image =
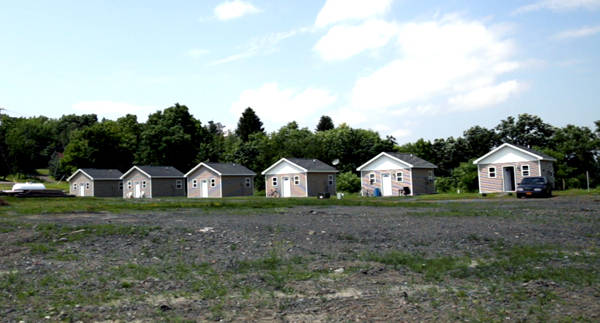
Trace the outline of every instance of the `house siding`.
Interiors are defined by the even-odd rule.
[[[177,196],[186,196],[185,189],[185,177],[179,178],[153,178],[151,183],[152,197]],[[179,189],[176,188],[176,183],[177,179],[181,181],[181,188]]]
[[[431,194],[435,193],[434,176],[433,169],[413,168],[412,173],[413,195],[424,194]]]
[[[221,198],[221,188],[222,182],[221,178],[218,174],[211,170],[203,166],[199,168],[194,172],[187,177],[187,189],[188,193],[187,196],[191,198],[202,198],[202,180],[206,180],[208,188],[208,198]],[[211,187],[210,179],[215,177],[215,186]],[[198,184],[196,188],[193,188],[192,185],[194,179],[196,179]]]
[[[318,196],[319,193],[328,193],[331,195],[336,195],[336,174],[332,172],[333,173],[309,173],[307,179],[308,177],[308,196]],[[329,186],[328,177],[329,175],[333,175],[333,184]]]
[[[253,196],[253,176],[222,176],[222,184],[223,188],[222,193],[223,197],[234,196]],[[250,186],[246,188],[245,181],[246,178],[250,178]]]
[[[522,182],[523,177],[521,167],[523,165],[529,165],[530,172],[530,176],[540,176],[538,163],[537,159],[532,161],[526,161],[510,163],[504,163],[482,164],[478,165],[478,169],[480,188],[480,193],[487,193],[504,192],[504,176],[503,167],[511,167],[511,166],[515,168],[515,173],[516,183]],[[489,178],[489,167],[496,167],[496,178]]]
[[[80,197],[84,197],[88,196],[89,197],[94,196],[94,182],[91,180],[86,176],[81,173],[79,173],[69,181],[70,191],[69,189],[70,194]],[[80,189],[81,185],[84,185],[89,184],[89,188],[84,189],[84,195],[81,195]],[[73,184],[77,184],[77,189],[73,189]]]
[[[95,197],[118,197],[122,196],[122,192],[119,186],[122,180],[95,180],[93,186],[93,193]]]
[[[292,173],[288,174],[266,175],[265,180],[266,193],[269,198],[272,192],[277,192],[281,198],[282,194],[282,187],[283,177],[289,177],[291,182],[291,197],[304,197],[307,195],[307,191],[306,182],[307,178],[305,173]],[[277,177],[278,184],[275,188],[272,184],[272,178]],[[295,185],[293,180],[294,176],[299,176],[299,184]]]
[[[552,161],[548,161],[544,160],[545,161],[540,161],[541,175],[542,176],[546,176],[551,184],[554,189],[555,185],[555,181],[553,163]]]
[[[145,198],[152,198],[152,183],[150,179],[145,175],[136,169],[123,178],[123,197],[125,198],[129,197],[129,192],[133,198],[135,195],[135,190],[136,184],[140,183],[141,192],[143,192]],[[142,187],[142,181],[146,181],[146,188]],[[131,181],[131,188],[128,188],[128,182]]]
[[[400,196],[405,187],[411,188],[411,194],[415,194],[412,190],[412,171],[409,169],[392,169],[388,170],[381,170],[365,171],[361,171],[361,194],[364,196],[373,196],[376,187],[382,192],[382,174],[386,173],[390,173],[392,177],[392,196]],[[369,177],[371,173],[374,173],[376,179],[374,184],[370,184],[370,181]],[[396,176],[396,172],[402,172],[402,181],[398,183]]]

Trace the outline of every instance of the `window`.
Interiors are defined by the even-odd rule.
[[[119,182],[119,190],[123,190],[123,182]]]
[[[182,189],[183,187],[182,180],[176,180],[176,189]]]
[[[488,170],[488,177],[491,178],[496,178],[496,168],[494,167],[489,167]]]
[[[522,176],[525,177],[530,176],[530,172],[529,165],[523,165],[521,166],[522,172]]]
[[[278,186],[278,184],[277,177],[272,177],[272,186]]]
[[[396,181],[401,182],[403,181],[403,173],[401,172],[397,172],[396,175]]]
[[[251,188],[251,178],[247,178],[249,177],[245,178],[245,187],[249,188],[250,186]]]
[[[142,188],[146,188],[147,184],[146,185],[146,181],[142,181]]]
[[[74,183],[73,185],[73,189],[76,190],[77,190],[78,185],[76,184],[78,183]]]
[[[332,175],[328,175],[328,183],[329,185],[333,185],[334,181],[334,176]]]
[[[376,181],[376,178],[374,173],[370,173],[369,176],[369,182],[372,186]]]
[[[211,187],[215,187],[216,185],[216,180],[215,178],[211,178],[210,181],[210,185]]]
[[[133,182],[129,181],[127,183],[127,188],[130,189],[132,188],[132,183]]]
[[[87,184],[86,182],[85,187],[86,190],[90,188],[90,184],[88,182]]]
[[[192,188],[197,188],[198,186],[198,184],[197,179],[193,179],[192,182]]]
[[[428,173],[428,180],[429,182],[433,182],[434,180],[434,174],[433,170],[429,170]]]
[[[300,184],[300,180],[298,175],[297,175],[295,176],[294,177],[294,185],[298,185]]]

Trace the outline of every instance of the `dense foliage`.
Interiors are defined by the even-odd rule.
[[[396,151],[412,153],[437,165],[436,182],[439,191],[472,191],[477,189],[477,173],[473,161],[504,141],[537,149],[556,158],[555,170],[558,188],[586,187],[586,170],[594,187],[600,184],[600,121],[596,121],[596,129],[571,125],[560,128],[544,123],[539,117],[526,114],[507,118],[491,129],[475,126],[463,132],[463,137],[430,140],[420,139],[415,142],[397,146],[393,137],[381,138],[378,133],[370,130],[352,128],[345,124],[334,127],[331,118],[323,115],[315,132],[292,121],[271,133],[265,133],[261,120],[250,107],[243,112],[235,132],[225,131],[221,123],[210,121],[204,124],[193,116],[185,105],[176,104],[168,109],[151,114],[145,123],[139,123],[135,115],[126,115],[116,120],[98,120],[96,115],[66,115],[58,119],[42,117],[16,118],[4,115],[0,119],[0,175],[19,173],[34,174],[38,168],[48,168],[57,179],[64,178],[79,167],[115,168],[125,171],[134,164],[171,165],[185,172],[198,162],[207,161],[236,162],[244,165],[258,173],[282,157],[316,158],[328,163],[338,160],[340,190],[354,192],[360,187],[356,171],[357,167],[382,151]],[[257,188],[262,189],[264,185],[262,176],[257,176]]]

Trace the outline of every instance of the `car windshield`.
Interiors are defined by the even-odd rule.
[[[536,177],[532,178],[525,178],[522,180],[522,184],[543,184],[545,183],[544,178],[539,177]]]

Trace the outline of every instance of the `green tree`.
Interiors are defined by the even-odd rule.
[[[546,147],[550,142],[552,136],[555,130],[552,126],[543,122],[542,119],[537,116],[526,114],[520,114],[517,120],[511,116],[504,120],[503,119],[496,128],[500,141],[528,147],[538,146],[539,147]]]
[[[556,183],[558,187],[562,187],[562,181],[565,180],[567,188],[578,187],[583,189],[586,185],[586,170],[589,174],[592,187],[600,184],[600,178],[598,178],[600,170],[599,160],[600,148],[600,139],[592,130],[587,127],[580,127],[572,125],[568,125],[563,128],[557,129],[552,138],[552,145],[557,161],[555,165],[555,171]]]
[[[481,157],[487,153],[492,149],[499,144],[499,137],[494,130],[493,130],[478,126],[474,126],[463,132],[463,137],[466,142],[467,148],[466,152],[466,156],[468,159]]]
[[[457,167],[452,171],[452,176],[457,186],[461,191],[466,192],[473,192],[477,191],[478,187],[478,181],[477,166],[473,164],[473,159],[467,162],[463,162]]]
[[[361,187],[361,181],[360,177],[353,172],[345,172],[338,175],[336,181],[337,190],[343,192],[351,192],[351,193],[360,191]]]
[[[258,132],[264,133],[263,123],[256,114],[252,108],[248,107],[242,114],[238,122],[237,127],[235,131],[236,135],[240,137],[242,141],[246,142],[251,134]]]
[[[318,124],[316,128],[316,131],[325,131],[330,130],[335,128],[335,127],[331,118],[328,116],[323,115],[320,119]]]
[[[6,133],[5,141],[8,157],[8,162],[10,166],[11,172],[30,174],[35,174],[37,168],[46,168],[54,150],[55,121],[45,117],[35,117],[33,118],[19,118],[10,123]]]

